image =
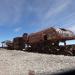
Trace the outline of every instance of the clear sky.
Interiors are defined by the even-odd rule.
[[[52,26],[55,27],[61,27],[69,29],[73,31],[74,33],[75,31],[75,0],[0,0],[0,42],[4,40],[6,40],[14,38],[16,36],[20,36],[25,32],[30,33],[41,30],[42,29],[47,28]]]

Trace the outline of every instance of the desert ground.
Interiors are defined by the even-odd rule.
[[[21,51],[17,50],[19,51],[15,50],[12,50],[0,49],[0,75],[28,75],[29,71],[35,71],[35,75],[44,75],[43,73],[47,74],[46,73],[52,74],[53,73],[62,72],[70,69],[74,69],[75,67],[75,56],[69,56],[59,55],[45,54],[33,53]]]

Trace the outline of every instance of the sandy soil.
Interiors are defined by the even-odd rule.
[[[75,67],[75,57],[74,56],[70,56],[56,55],[49,55],[45,54],[31,53],[21,51],[11,50],[0,49],[0,75],[28,75],[28,73],[30,70],[34,70],[36,75],[44,75],[42,74],[43,72],[48,73],[46,72],[52,73],[56,72],[65,71],[70,69],[74,69]]]

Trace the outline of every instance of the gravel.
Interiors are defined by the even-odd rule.
[[[70,69],[74,69],[75,67],[75,57],[73,56],[56,55],[41,54],[37,53],[30,53],[22,51],[16,50],[10,50],[0,49],[0,75],[28,75],[28,72],[31,71],[35,71],[35,75],[45,75],[42,73],[50,73],[50,74],[58,72],[62,72]]]

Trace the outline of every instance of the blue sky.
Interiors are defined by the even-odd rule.
[[[16,36],[20,36],[25,32],[30,33],[38,31],[42,29],[44,29],[52,26],[55,27],[61,27],[69,29],[73,31],[74,33],[75,31],[75,0],[0,0],[0,42],[4,40],[11,39],[15,37]]]

